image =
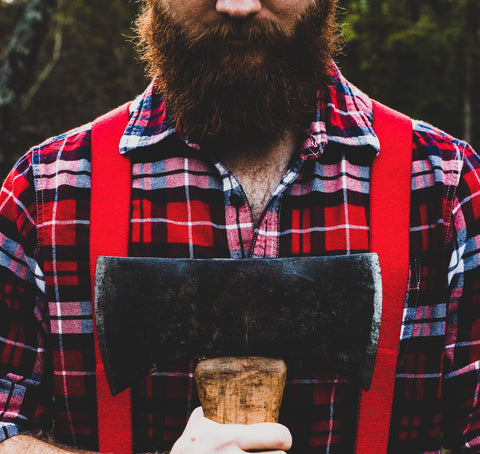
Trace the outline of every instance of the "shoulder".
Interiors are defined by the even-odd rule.
[[[430,204],[436,199],[435,194],[441,194],[444,231],[448,242],[464,243],[468,236],[475,237],[480,234],[478,230],[480,214],[479,208],[480,204],[480,157],[467,142],[454,137],[447,133],[426,123],[418,121],[413,121],[413,146],[412,191],[419,203]]]
[[[48,191],[63,185],[79,187],[88,187],[91,167],[91,123],[82,126],[50,138],[28,150],[17,162],[11,170],[3,183],[1,197],[14,201],[17,207],[15,211],[27,207],[33,214],[34,206],[38,205],[38,192],[43,191]]]
[[[54,163],[57,165],[63,165],[63,163],[73,162],[80,159],[85,159],[90,160],[91,148],[91,132],[92,122],[66,132],[57,136],[48,139],[36,146],[32,147],[26,155],[31,161],[34,166],[39,166],[50,165]]]
[[[417,120],[413,120],[414,144],[414,148],[419,150],[426,154],[433,154],[447,159],[451,157],[456,157],[460,154],[465,156],[476,155],[471,146],[466,141],[456,138],[444,131],[425,122]]]
[[[464,179],[466,174],[472,171],[478,173],[480,166],[480,160],[478,155],[466,141],[458,139],[447,133],[423,121],[413,120],[413,169],[414,173],[427,172],[431,173],[434,183],[448,186],[451,193],[460,185]]]

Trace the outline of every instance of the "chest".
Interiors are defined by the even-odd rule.
[[[228,168],[224,165],[215,167],[204,161],[189,160],[187,166],[184,159],[172,158],[164,161],[161,166],[141,164],[133,165],[131,253],[135,255],[191,257],[258,257],[284,255],[319,255],[368,250],[369,169],[355,168],[355,174],[346,176],[343,163],[324,165],[308,162],[296,162],[284,173],[284,166],[278,166],[272,174],[272,168]]]
[[[369,209],[369,170],[344,161],[329,165],[304,165],[297,173],[293,173],[282,191],[276,193],[256,230],[250,221],[250,215],[245,205],[232,205],[230,196],[237,190],[230,174],[220,174],[200,160],[173,156],[160,161],[142,162],[133,165],[131,211],[130,254],[135,256],[194,257],[237,257],[252,245],[254,257],[328,255],[368,251]],[[88,188],[73,189],[62,184],[57,192],[62,208],[57,210],[53,201],[45,206],[44,218],[55,221],[41,223],[42,255],[46,257],[47,281],[50,296],[51,330],[61,351],[66,340],[70,349],[74,345],[86,371],[79,384],[70,380],[56,383],[58,414],[64,415],[63,397],[75,383],[75,395],[88,396],[70,403],[75,415],[95,409],[94,395],[88,392],[94,388],[94,375],[88,372],[95,369],[91,337],[91,311],[88,266]],[[298,381],[290,383],[285,398],[284,422],[301,436],[313,423],[305,418],[305,408],[310,408],[314,399],[317,410],[313,412],[316,426],[329,426],[331,415],[320,410],[327,407],[335,416],[334,422],[341,428],[352,428],[356,391],[332,377],[321,383],[308,380],[313,373],[298,366],[290,369]],[[167,373],[151,376],[134,390],[138,421],[169,421],[178,408],[196,405],[183,396],[190,396],[191,372],[187,365],[166,379]],[[274,191],[284,174],[284,165],[278,165],[276,173],[259,166],[249,172],[240,167],[230,168],[250,201],[264,206],[265,194]],[[153,445],[137,447],[142,453],[168,437],[175,438],[184,425],[183,419],[176,427],[162,427],[160,423],[151,430],[149,425],[138,423],[139,439]],[[414,282],[415,290],[410,293],[416,307],[442,299],[428,293],[440,286],[431,264],[428,268],[428,289]],[[424,242],[434,241],[434,232],[418,227],[412,230],[412,245],[419,256]],[[421,219],[426,226],[433,224],[439,213],[427,212],[423,217],[413,198],[413,219]],[[419,317],[410,331],[416,336],[427,336],[430,329],[415,329],[424,325],[423,314],[413,309],[414,317]],[[339,451],[347,452],[348,430],[338,429]],[[150,388],[161,405],[153,417],[150,412]],[[54,366],[59,376],[64,376],[62,355],[56,354]],[[410,374],[419,372],[415,357],[406,363]],[[431,356],[431,342],[419,349],[419,357]],[[305,452],[313,452],[311,441],[305,436]],[[95,413],[88,413],[88,421],[96,421]],[[323,443],[322,433],[315,443]],[[419,268],[412,276],[423,274]],[[53,250],[51,243],[62,245]],[[56,425],[61,428],[69,426],[65,423]],[[45,190],[44,199],[52,195]]]
[[[285,169],[277,166],[270,167],[264,166],[257,166],[253,168],[234,167],[233,173],[239,182],[247,198],[251,209],[253,220],[253,224],[257,225],[266,205],[272,194],[281,181],[285,173]]]
[[[253,224],[257,225],[269,199],[288,171],[291,157],[291,153],[286,153],[282,150],[278,149],[262,154],[240,154],[228,157],[225,161],[225,164],[239,183],[249,203],[253,219]]]

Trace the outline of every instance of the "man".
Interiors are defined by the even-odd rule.
[[[335,0],[145,0],[138,28],[143,54],[155,81],[130,107],[130,120],[119,147],[132,161],[130,256],[196,257],[252,257],[348,254],[369,251],[369,172],[380,146],[372,125],[372,101],[344,79],[330,59],[336,47]],[[91,295],[88,259],[90,211],[90,124],[36,146],[20,160],[7,178],[0,199],[0,345],[1,453],[48,453],[77,452],[73,446],[98,450]],[[479,360],[480,338],[480,161],[468,145],[416,120],[413,124],[409,283],[399,346],[389,440],[389,453],[440,453],[442,445],[456,452],[480,452]],[[308,362],[290,364],[280,425],[224,426],[205,419],[198,408],[184,424],[197,404],[192,377],[192,364],[172,364],[132,387],[134,451],[141,452],[171,449],[173,454],[246,451],[279,452],[290,449],[297,453],[345,453],[353,450],[358,402],[358,388]],[[71,447],[55,447],[37,439],[48,431],[53,418],[55,440]]]

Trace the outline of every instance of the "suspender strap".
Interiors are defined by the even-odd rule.
[[[410,202],[412,155],[412,123],[409,118],[382,105],[374,102],[374,128],[381,145],[381,150],[373,165],[371,181],[371,250],[379,254],[382,273],[383,299],[382,317],[379,344],[373,378],[370,390],[361,394],[356,445],[356,454],[383,454],[387,452],[389,431],[401,324],[408,282],[409,251]]]
[[[97,119],[92,126],[92,159],[90,252],[90,265],[93,295],[96,258],[100,255],[111,256],[128,256],[130,212],[131,172],[130,160],[119,153],[119,141],[129,121],[128,110],[128,103]],[[99,452],[122,454],[132,454],[131,411],[131,399],[129,389],[112,398],[108,384],[98,346],[97,335],[95,327],[95,343],[99,446]]]

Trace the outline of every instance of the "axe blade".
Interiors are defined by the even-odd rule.
[[[381,281],[379,260],[377,254],[357,254],[346,256],[260,259],[183,259],[99,257],[97,262],[95,292],[95,312],[99,344],[108,381],[113,395],[129,387],[139,379],[173,361],[229,356],[260,356],[312,361],[368,389],[372,378],[381,321]]]

